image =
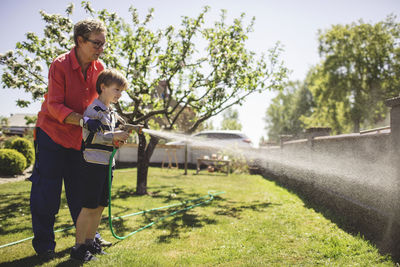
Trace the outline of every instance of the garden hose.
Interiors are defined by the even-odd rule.
[[[226,193],[222,191],[218,192],[212,191],[208,191],[208,194],[204,196],[199,198],[165,206],[143,211],[133,213],[117,217],[112,218],[112,209],[111,192],[112,184],[111,186],[112,180],[112,167],[114,156],[117,151],[116,147],[112,153],[110,157],[109,164],[109,188],[108,219],[109,225],[112,235],[117,239],[122,240],[137,233],[138,232],[143,230],[149,227],[158,222],[163,220],[176,214],[196,207],[207,203],[213,200],[214,196]],[[189,206],[185,206],[183,209],[177,210],[157,219],[157,220],[150,223],[124,236],[118,236],[115,232],[113,228],[112,221],[117,219],[126,218],[124,217],[134,216],[147,213],[152,211],[170,208],[173,207],[182,206],[187,204],[202,199],[207,199],[203,201]]]
[[[207,195],[197,198],[198,199],[189,200],[179,203],[151,209],[143,211],[133,213],[113,218],[111,212],[111,195],[112,165],[113,159],[117,149],[114,149],[110,157],[109,166],[109,201],[108,208],[109,206],[108,216],[108,220],[110,229],[113,236],[118,239],[122,240],[130,236],[151,226],[156,223],[174,215],[179,213],[196,207],[210,202],[214,199],[214,196],[226,193],[222,191],[218,192],[214,191],[208,191]],[[147,213],[153,211],[175,207],[185,205],[192,202],[195,202],[202,199],[206,199],[204,201],[191,205],[175,211],[157,219],[157,220],[150,223],[124,236],[119,236],[115,233],[112,225],[112,221],[115,220]],[[33,236],[26,238],[16,241],[1,245],[0,244],[0,249],[10,246],[15,245],[34,238]],[[66,231],[75,227],[71,226],[66,228],[55,230],[54,233]]]

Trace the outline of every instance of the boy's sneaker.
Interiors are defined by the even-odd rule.
[[[83,244],[82,245],[81,244],[77,250],[75,247],[72,248],[70,256],[73,259],[84,262],[93,261],[97,260],[97,258],[89,251],[87,246]]]
[[[94,242],[98,244],[103,247],[109,247],[113,244],[111,242],[107,241],[100,237],[95,237]]]
[[[90,253],[94,255],[106,255],[107,253],[103,251],[101,246],[98,243],[94,242],[90,245],[87,245],[87,248]]]

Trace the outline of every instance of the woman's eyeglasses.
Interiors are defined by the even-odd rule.
[[[107,42],[104,42],[92,40],[88,38],[86,38],[84,39],[90,42],[94,45],[96,49],[99,49],[106,46],[107,44]]]

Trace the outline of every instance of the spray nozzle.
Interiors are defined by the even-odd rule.
[[[132,132],[134,129],[138,134],[142,134],[142,128],[145,126],[141,125],[136,125],[125,123],[127,124],[120,125],[120,129],[128,132]]]

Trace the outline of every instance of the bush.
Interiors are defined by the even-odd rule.
[[[14,149],[0,149],[0,174],[10,175],[21,174],[22,174],[25,169],[27,164],[26,159],[23,154]]]
[[[224,151],[218,156],[222,159],[225,158],[230,160],[230,172],[233,173],[249,173],[249,169],[248,162],[245,156],[241,152],[240,154],[239,150],[234,152],[232,151]]]
[[[24,155],[26,159],[26,167],[29,167],[33,163],[35,156],[34,148],[32,142],[24,138],[17,138],[12,141],[11,146],[10,148],[16,150]]]
[[[34,142],[34,131],[33,129],[29,129],[25,131],[23,138],[27,139],[28,140],[32,143]]]
[[[1,148],[11,149],[11,145],[13,141],[17,138],[19,138],[18,136],[12,135],[14,136],[9,136],[5,137],[5,139],[4,140]]]
[[[238,173],[249,173],[248,163],[247,160],[244,155],[238,154],[240,155],[232,155],[230,156],[231,164],[231,172]]]

